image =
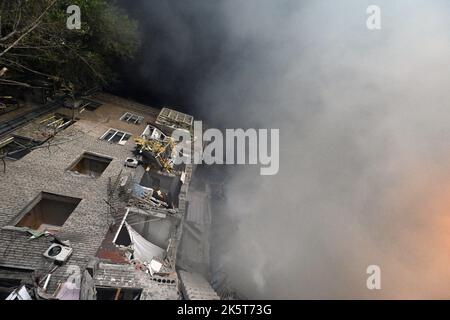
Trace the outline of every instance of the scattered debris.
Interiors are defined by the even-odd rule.
[[[148,209],[148,206],[169,208],[168,199],[168,195],[160,190],[156,190],[156,191],[152,188],[145,187],[138,184],[134,184],[132,192],[132,199],[130,203],[131,204],[144,209]]]
[[[27,227],[16,227],[16,230],[18,230],[29,233],[31,235],[29,239],[27,240],[33,240],[42,237],[54,236],[55,235],[51,232],[45,229],[43,230],[34,230]]]
[[[141,137],[139,138],[135,138],[136,143],[138,152],[145,158],[146,158],[149,163],[153,165],[157,165],[161,169],[167,172],[172,173],[174,172],[174,163],[175,143],[172,138],[167,138],[163,141],[155,139],[149,139]]]
[[[43,289],[45,293],[47,290],[48,285],[51,277],[53,275],[50,273],[46,276],[45,280],[45,284],[44,282]]]
[[[160,272],[162,268],[163,264],[161,262],[154,258],[155,259],[152,259],[150,263],[150,267],[149,269],[152,276],[156,273]]]

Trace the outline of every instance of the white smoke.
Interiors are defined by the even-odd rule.
[[[260,177],[254,167],[241,167],[230,170],[233,177],[228,185],[228,207],[221,214],[229,215],[238,226],[237,231],[230,230],[223,260],[234,287],[251,298],[449,298],[450,200],[450,71],[450,6],[444,1],[268,1],[229,1],[214,9],[222,10],[227,32],[223,40],[224,56],[208,75],[199,91],[198,103],[212,123],[229,127],[281,128],[280,173],[273,177]],[[382,291],[371,291],[366,288],[366,267],[372,264],[380,265],[382,273]],[[366,28],[366,9],[371,3],[381,7],[382,30],[372,32]]]
[[[450,298],[450,178],[450,3],[445,0],[344,0],[340,1],[304,0],[136,0],[150,30],[144,32],[150,44],[137,74],[148,79],[149,90],[158,93],[173,90],[173,97],[181,92],[195,98],[195,113],[212,127],[233,128],[280,128],[280,170],[277,176],[259,176],[259,168],[245,166],[220,169],[229,172],[226,209],[215,213],[216,218],[225,216],[231,223],[224,223],[216,237],[220,240],[215,247],[235,288],[249,298]],[[381,266],[381,291],[371,291],[366,288],[366,267],[373,264]],[[366,10],[369,5],[378,5],[381,10],[381,30],[371,31],[366,28]]]

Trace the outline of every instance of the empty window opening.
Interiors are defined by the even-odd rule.
[[[132,288],[122,288],[102,287],[96,287],[97,300],[139,300],[141,296],[142,292],[142,289]]]
[[[80,109],[84,109],[90,111],[95,111],[98,107],[102,106],[102,103],[88,99],[83,99],[82,102]]]
[[[9,159],[18,160],[22,158],[33,150],[35,147],[40,145],[42,143],[32,139],[18,136],[14,136],[0,142],[0,157],[4,156]]]
[[[129,123],[138,124],[142,123],[142,122],[144,119],[144,117],[128,112],[127,112],[119,119],[121,120]]]
[[[86,151],[76,162],[69,170],[76,173],[90,176],[95,178],[101,176],[101,175],[112,161],[112,158],[102,156],[93,154]]]
[[[22,280],[20,279],[8,279],[0,278],[0,300],[5,300],[14,290],[19,288],[22,284]]]
[[[32,278],[33,270],[27,269],[21,269],[5,267],[0,267],[0,271],[1,275],[0,280],[0,300],[5,300],[15,289],[19,289],[23,285],[32,285]]]
[[[131,243],[131,238],[124,224],[123,224],[116,235],[114,243],[119,246],[129,246],[133,243]]]
[[[65,196],[42,192],[23,210],[23,213],[19,216],[19,220],[16,225],[18,227],[27,227],[34,230],[41,231],[47,230],[48,231],[58,231],[79,204],[82,199]]]
[[[116,130],[117,129],[109,129],[101,138],[101,140],[104,140],[109,142],[118,144],[123,145],[130,139],[132,135],[128,133]]]

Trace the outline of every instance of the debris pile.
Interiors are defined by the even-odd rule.
[[[136,146],[138,154],[142,155],[145,160],[149,165],[153,165],[159,169],[169,173],[174,173],[174,160],[176,156],[175,148],[176,144],[172,138],[167,136],[160,130],[150,125],[148,125],[141,137],[135,138]]]
[[[131,205],[145,210],[149,210],[153,207],[164,208],[169,208],[174,206],[169,206],[168,194],[160,190],[155,190],[152,188],[145,187],[138,184],[133,185],[133,189],[129,203]]]

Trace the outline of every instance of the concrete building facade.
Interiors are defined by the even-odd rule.
[[[130,189],[141,181],[148,169],[141,163],[137,167],[123,165],[127,158],[138,158],[134,138],[140,136],[148,124],[155,125],[159,110],[104,93],[99,93],[92,96],[78,109],[57,106],[0,137],[0,141],[14,141],[21,146],[22,137],[38,143],[18,159],[3,157],[4,168],[0,168],[0,286],[4,291],[23,284],[36,290],[36,297],[42,299],[63,299],[62,287],[75,294],[72,298],[89,299],[109,298],[120,299],[181,299],[183,295],[176,267],[177,248],[181,237],[190,180],[194,169],[190,164],[182,168],[184,182],[180,183],[176,207],[156,207],[143,210],[136,208],[130,211]],[[159,260],[162,271],[152,274],[148,264],[132,261],[126,248],[114,243],[131,213],[142,216],[147,221],[170,219],[170,225],[164,257]],[[55,242],[73,249],[70,258],[59,264],[42,254]],[[52,121],[61,126],[57,133],[48,131]],[[171,177],[179,176],[181,172],[171,173]],[[214,297],[208,288],[207,298]],[[202,298],[201,291],[195,298]]]

